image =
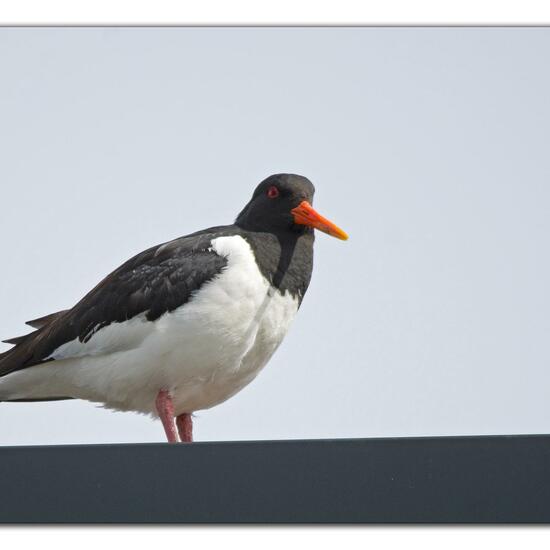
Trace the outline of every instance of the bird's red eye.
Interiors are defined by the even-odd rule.
[[[273,199],[279,196],[279,189],[275,186],[270,186],[267,192],[267,196],[271,199]]]

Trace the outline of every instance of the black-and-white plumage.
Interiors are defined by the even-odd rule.
[[[79,398],[101,403],[110,408],[160,415],[158,399],[159,392],[165,392],[176,416],[211,407],[229,398],[252,380],[266,363],[282,341],[308,287],[313,263],[313,226],[345,239],[345,234],[310,208],[315,188],[305,177],[288,174],[279,174],[266,179],[257,188],[252,198],[233,225],[211,228],[150,248],[130,259],[103,280],[72,308],[27,323],[37,329],[28,335],[7,340],[16,346],[0,355],[0,400],[7,401]]]

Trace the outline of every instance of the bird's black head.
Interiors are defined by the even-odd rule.
[[[248,230],[276,233],[302,233],[310,231],[315,228],[341,239],[347,239],[347,235],[331,222],[316,212],[311,206],[315,190],[313,184],[305,177],[293,174],[276,174],[265,179],[256,188],[251,199],[236,219],[236,225]]]

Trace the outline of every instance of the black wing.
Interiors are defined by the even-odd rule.
[[[72,308],[31,322],[39,329],[25,336],[10,339],[16,346],[0,355],[0,376],[41,363],[59,346],[76,338],[83,342],[88,341],[101,328],[115,322],[122,322],[144,312],[148,320],[153,321],[184,304],[192,298],[193,292],[220,273],[227,264],[227,260],[210,249],[214,230],[207,230],[148,249],[129,260],[109,275]]]

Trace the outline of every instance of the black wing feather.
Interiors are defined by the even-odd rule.
[[[28,321],[27,320],[25,324],[37,329],[48,324],[55,318],[67,312],[69,310],[63,310],[58,312],[52,313],[42,317]],[[27,337],[34,333],[29,333],[24,335],[3,340],[2,342],[15,345],[22,343]]]
[[[58,312],[52,313],[42,317],[28,321],[24,323],[36,329],[40,328],[45,325],[51,322],[55,318],[67,312],[69,310],[63,310]]]
[[[10,340],[17,346],[0,355],[0,376],[5,374],[41,363],[59,346],[76,338],[83,342],[88,341],[101,328],[115,322],[122,322],[144,312],[150,322],[186,303],[201,286],[221,272],[227,264],[227,260],[211,250],[211,241],[222,228],[214,228],[153,247],[133,257],[109,275],[72,308],[31,322],[40,327],[28,335]]]

